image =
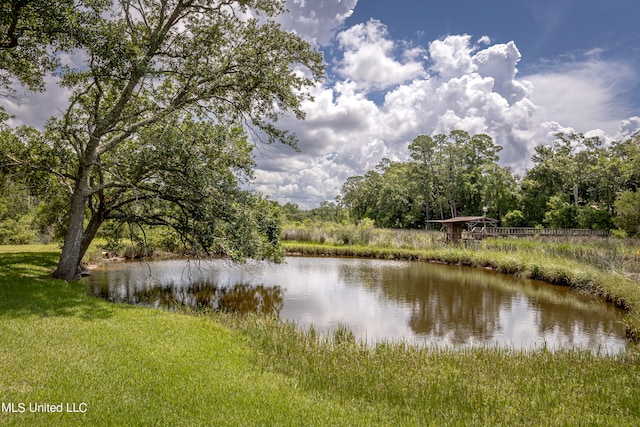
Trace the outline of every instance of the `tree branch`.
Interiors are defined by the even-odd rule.
[[[26,7],[30,0],[18,0],[13,2],[11,10],[11,21],[7,29],[7,33],[2,36],[6,37],[9,41],[0,43],[0,49],[11,49],[17,47],[19,44],[19,40],[18,23],[22,17],[21,15],[22,9]]]

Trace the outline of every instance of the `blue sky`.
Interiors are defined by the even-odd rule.
[[[253,188],[278,201],[295,203],[309,209],[326,200],[333,201],[348,177],[366,173],[385,157],[398,162],[408,159],[407,145],[419,134],[447,133],[458,128],[473,134],[487,133],[502,147],[500,163],[521,174],[527,171],[534,146],[550,143],[557,132],[578,132],[600,136],[606,141],[625,139],[640,128],[640,0],[452,0],[440,1],[392,0],[285,0],[289,12],[278,18],[283,27],[300,35],[324,53],[329,78],[310,89],[316,100],[305,103],[306,121],[286,120],[280,125],[298,135],[300,153],[284,146],[260,146],[255,155],[257,166]],[[14,122],[42,127],[53,111],[64,109],[59,100],[69,96],[51,77],[45,93],[0,100],[10,114],[15,115]]]
[[[616,55],[639,54],[640,44],[640,31],[637,24],[640,13],[640,2],[633,0],[480,0],[473,1],[465,0],[430,1],[407,0],[383,1],[362,0],[357,4],[352,15],[345,22],[346,27],[374,18],[386,23],[392,37],[423,42],[454,34],[469,34],[476,37],[489,36],[494,42],[505,43],[513,40],[524,54],[522,63],[534,65],[541,58],[548,58],[599,48],[607,50]]]
[[[530,156],[535,145],[550,143],[557,131],[575,131],[598,135],[607,141],[625,138],[640,127],[640,31],[637,22],[640,11],[640,0],[458,0],[436,1],[398,0],[287,0],[290,13],[282,23],[314,42],[326,55],[329,79],[315,90],[316,102],[307,106],[307,121],[290,125],[300,138],[301,154],[292,156],[286,152],[277,152],[273,157],[259,158],[258,188],[278,200],[297,203],[304,207],[312,207],[322,200],[332,200],[347,177],[365,173],[384,157],[394,160],[406,160],[408,143],[419,134],[447,133],[454,129],[464,129],[471,133],[488,133],[502,146],[501,163],[522,175],[530,165]]]
[[[437,1],[399,0],[392,2],[377,0],[360,0],[353,10],[353,14],[344,21],[345,28],[374,19],[385,25],[391,38],[418,45],[451,35],[468,34],[476,40],[484,36],[489,37],[492,43],[506,43],[514,41],[522,55],[518,68],[520,77],[551,70],[563,64],[579,63],[588,57],[626,64],[635,71],[635,78],[628,79],[618,102],[627,103],[630,110],[640,111],[640,28],[637,23],[640,12],[640,0],[492,0],[479,1],[459,0]]]

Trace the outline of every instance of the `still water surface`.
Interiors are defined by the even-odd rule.
[[[318,330],[331,334],[340,324],[347,326],[360,340],[372,342],[403,340],[419,344],[459,348],[491,346],[531,349],[546,345],[548,349],[579,348],[605,353],[616,353],[624,350],[626,345],[622,311],[591,296],[575,294],[571,289],[479,269],[415,262],[361,259],[289,257],[282,265],[259,261],[237,266],[224,260],[202,261],[171,260],[167,261],[115,263],[96,268],[85,281],[92,293],[112,301],[171,307],[178,303],[212,307],[218,310],[275,312],[282,318],[292,320],[302,327],[313,325]]]

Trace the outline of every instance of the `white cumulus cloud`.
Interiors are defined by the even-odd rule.
[[[529,165],[533,146],[549,142],[558,131],[578,131],[587,133],[590,129],[603,128],[598,135],[629,135],[640,127],[640,117],[623,120],[628,114],[615,100],[622,83],[629,78],[628,68],[618,67],[605,75],[606,62],[584,62],[573,67],[557,66],[523,78],[517,75],[521,55],[515,43],[494,44],[485,36],[474,42],[469,35],[454,35],[433,41],[425,48],[391,40],[383,23],[372,20],[337,33],[336,45],[342,52],[333,66],[339,78],[315,88],[315,101],[305,104],[307,115],[305,122],[291,122],[286,125],[300,137],[301,154],[278,150],[276,155],[264,161],[258,160],[258,166],[272,171],[277,164],[292,165],[278,177],[257,173],[258,186],[277,200],[298,203],[302,207],[313,207],[323,200],[331,200],[339,193],[341,186],[349,176],[362,174],[371,169],[385,156],[393,160],[405,160],[408,156],[407,145],[419,134],[447,133],[461,128],[472,134],[487,133],[502,147],[501,162],[522,174]]]
[[[341,28],[347,18],[352,15],[354,9],[358,0],[287,0],[286,7],[290,12],[278,18],[285,28],[292,30],[309,40],[321,46],[326,46],[332,42],[336,32]]]
[[[621,95],[626,89],[629,81],[637,78],[631,68],[623,63],[605,61],[598,58],[587,57],[581,60],[557,64],[553,64],[549,68],[526,77],[532,83],[531,100],[544,108],[545,119],[556,121],[584,132],[598,127],[609,134],[614,134],[619,126],[621,119],[629,116],[634,113],[629,110]]]
[[[372,20],[364,24],[358,24],[338,34],[337,39],[338,45],[343,53],[343,57],[338,63],[336,67],[341,77],[356,82],[359,88],[380,90],[385,89],[421,76],[424,72],[421,55],[422,51],[416,48],[404,49],[395,42],[389,39],[386,27],[378,21]],[[402,50],[398,56],[398,49]]]

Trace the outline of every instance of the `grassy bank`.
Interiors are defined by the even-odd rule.
[[[203,317],[107,303],[89,296],[81,284],[53,280],[48,277],[60,253],[54,248],[0,247],[0,400],[4,405],[0,418],[0,425],[100,425],[299,425],[342,424],[361,425],[391,421],[386,415],[369,410],[369,405],[355,406],[315,391],[300,390],[296,378],[265,369],[255,362],[260,353],[248,343],[246,335]],[[70,404],[87,412],[30,412],[30,405],[47,404],[54,406]],[[10,412],[9,404],[13,404],[14,413]]]
[[[528,352],[494,349],[455,352],[414,348],[399,344],[380,345],[372,349],[359,345],[348,331],[340,330],[332,337],[324,337],[269,318],[199,313],[179,313],[111,304],[90,297],[79,283],[65,283],[48,278],[59,253],[53,247],[0,247],[0,387],[3,403],[26,404],[25,413],[0,413],[1,425],[560,425],[637,425],[640,420],[640,365],[636,352],[615,356],[601,356],[575,351],[549,352],[543,349]],[[87,403],[85,413],[30,413],[29,404]],[[439,255],[442,262],[453,261],[456,254],[467,257],[464,262],[487,262],[483,257],[461,247]],[[523,274],[530,266],[506,251],[490,261],[496,265],[521,265]],[[435,256],[436,252],[404,248],[408,256]],[[369,255],[393,257],[392,247]],[[570,264],[559,268],[567,274]],[[635,301],[628,301],[633,314]]]
[[[479,250],[502,253],[532,253],[555,259],[560,258],[575,261],[628,277],[640,283],[640,239],[624,239],[593,237],[557,237],[540,236],[527,238],[506,238],[488,239],[480,241],[472,240],[464,242],[461,246],[474,251]],[[283,240],[287,242],[315,244],[331,247],[341,247],[346,251],[351,246],[380,250],[433,250],[446,252],[453,247],[444,241],[444,234],[438,231],[383,229],[374,228],[371,222],[362,222],[358,224],[314,223],[288,223],[283,230]]]
[[[640,383],[640,366],[635,355],[599,357],[587,352],[567,351],[553,353],[543,350],[523,352],[500,349],[485,349],[457,351],[423,349],[399,344],[379,345],[373,350],[356,342],[348,332],[339,331],[331,338],[319,336],[312,331],[301,332],[293,326],[264,320],[260,323],[246,319],[237,319],[237,328],[246,330],[263,351],[256,363],[294,378],[302,389],[316,391],[344,402],[373,404],[379,412],[392,415],[395,425],[495,425],[636,425],[640,420],[640,403],[637,396]]]

